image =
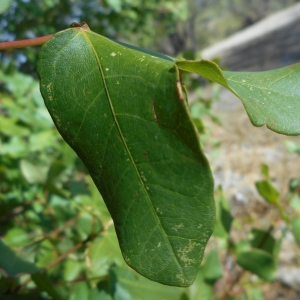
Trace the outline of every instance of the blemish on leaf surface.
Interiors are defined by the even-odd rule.
[[[184,262],[184,265],[185,267],[190,265],[194,263],[195,260],[188,257],[188,254],[192,251],[193,251],[195,247],[200,245],[199,243],[193,242],[191,241],[193,240],[189,240],[189,245],[185,246],[184,248],[180,248],[178,251],[179,258]]]

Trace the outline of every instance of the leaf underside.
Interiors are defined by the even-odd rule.
[[[58,33],[44,45],[40,53],[38,69],[41,80],[41,91],[47,107],[58,130],[67,142],[84,162],[101,194],[113,218],[121,250],[126,263],[149,279],[168,285],[185,286],[192,284],[198,270],[206,244],[213,230],[214,222],[213,180],[208,163],[200,148],[197,134],[189,116],[186,102],[181,100],[178,91],[178,69],[173,61],[139,51],[111,41],[88,30],[73,28]]]
[[[235,72],[223,71],[213,62],[204,60],[198,61],[188,61],[180,60],[175,63],[179,69],[184,71],[196,73],[208,79],[219,83],[229,90],[234,94],[241,99],[249,117],[253,125],[258,127],[265,125],[270,129],[278,133],[289,135],[300,135],[300,120],[299,116],[300,108],[300,87],[299,83],[300,75],[300,64],[293,65],[276,70],[260,72]]]

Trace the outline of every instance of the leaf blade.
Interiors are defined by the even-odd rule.
[[[204,248],[212,232],[214,220],[213,181],[208,163],[201,150],[195,129],[192,124],[185,103],[179,99],[176,88],[179,73],[173,62],[117,44],[92,32],[70,29],[56,35],[43,46],[37,68],[41,78],[41,91],[48,109],[58,130],[86,165],[112,216],[124,259],[134,269],[149,279],[170,285],[187,286],[193,282],[202,259]]]
[[[298,113],[300,110],[300,94],[298,82],[300,71],[300,63],[271,71],[257,72],[239,72],[223,71],[213,62],[204,60],[196,61],[190,61],[178,60],[176,64],[180,70],[196,73],[206,78],[222,85],[238,97],[242,102],[253,125],[259,127],[265,125],[271,130],[286,135],[300,135],[300,123]]]

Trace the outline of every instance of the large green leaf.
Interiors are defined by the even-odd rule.
[[[213,62],[204,60],[198,61],[188,61],[180,60],[175,63],[180,70],[196,73],[206,78],[222,85],[242,100],[244,106],[253,125],[258,126],[262,126],[266,124],[268,128],[276,132],[288,135],[300,135],[300,120],[299,116],[300,106],[300,88],[299,84],[300,68],[300,63],[290,66],[275,70],[262,72],[235,72],[223,71]]]
[[[182,101],[185,96],[181,89],[178,70],[173,61],[113,42],[84,28],[79,27],[66,30],[57,34],[42,47],[38,64],[38,71],[41,78],[41,91],[48,109],[58,130],[71,147],[75,150],[88,169],[104,200],[112,216],[124,259],[134,269],[149,279],[170,285],[187,286],[193,282],[202,258],[205,246],[212,232],[214,223],[213,180],[208,163],[200,148],[197,134],[189,115],[186,101]]]

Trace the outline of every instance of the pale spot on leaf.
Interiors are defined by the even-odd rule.
[[[188,255],[195,247],[200,245],[199,243],[193,242],[190,239],[189,241],[189,245],[185,246],[184,248],[180,248],[178,251],[179,258],[185,263],[185,267],[190,265],[194,263],[195,261],[195,259],[189,258]]]
[[[185,227],[184,226],[184,225],[182,222],[181,224],[173,226],[173,228],[177,233],[178,229]]]

